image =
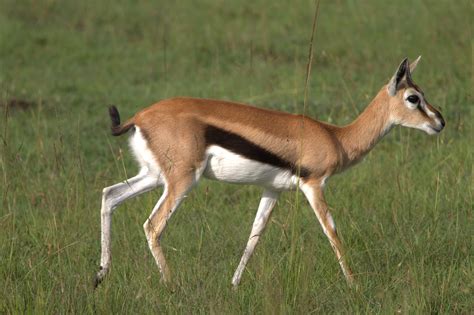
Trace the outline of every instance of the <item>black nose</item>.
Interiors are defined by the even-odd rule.
[[[436,113],[436,118],[439,119],[440,122],[443,129],[445,126],[445,121],[443,117],[442,117],[440,113]]]

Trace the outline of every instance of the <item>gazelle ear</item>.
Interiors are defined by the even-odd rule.
[[[418,58],[410,64],[410,72],[413,73],[413,72],[421,58],[421,54],[419,57],[418,55]]]
[[[387,86],[388,92],[390,96],[394,96],[396,94],[397,88],[400,83],[405,76],[409,76],[410,74],[410,69],[407,58],[405,58],[400,64],[397,70],[393,76],[390,80]]]

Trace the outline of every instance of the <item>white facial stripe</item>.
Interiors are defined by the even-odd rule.
[[[424,99],[422,99],[422,105],[423,109],[427,115],[431,118],[435,118],[436,116],[436,114],[429,109],[427,105],[426,107],[426,103]]]
[[[405,121],[397,122],[406,127],[422,130],[427,133],[431,135],[437,134],[442,127],[438,127],[441,125],[441,120],[437,116],[436,112],[430,110],[426,102],[422,93],[413,88],[407,88],[403,95],[404,99],[403,99],[405,106],[412,110],[418,109],[422,111],[431,119],[425,119],[422,123],[418,124],[410,123],[409,121]],[[412,103],[408,100],[408,96],[415,95],[419,97],[419,104]],[[432,124],[435,123],[435,125]]]
[[[420,100],[419,104],[423,111],[431,118],[435,118],[436,114],[432,111],[430,110],[426,104],[424,97],[421,93],[416,90],[412,88],[408,88],[404,93],[404,100],[406,105],[410,108],[414,108],[414,104],[409,102],[407,99],[410,95],[416,95],[418,96]]]

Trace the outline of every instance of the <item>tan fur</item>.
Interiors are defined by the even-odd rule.
[[[411,72],[420,58],[410,66],[406,58],[387,85],[383,86],[374,99],[353,123],[341,127],[302,116],[225,101],[181,97],[164,100],[142,110],[121,126],[114,126],[115,132],[122,133],[123,128],[138,127],[161,170],[167,192],[144,224],[144,228],[150,248],[165,280],[169,280],[169,273],[159,240],[169,218],[186,194],[204,172],[207,146],[205,134],[207,126],[213,126],[239,136],[286,161],[307,171],[308,175],[300,178],[300,187],[307,198],[332,246],[348,282],[352,281],[352,273],[344,259],[343,250],[325,200],[323,190],[327,178],[350,167],[362,159],[393,126],[400,125],[421,129],[431,134],[440,132],[445,124],[441,114],[424,99],[422,91],[411,81]],[[104,189],[103,218],[103,252],[102,260],[104,269],[98,273],[98,281],[102,279],[108,269],[110,257],[110,209],[107,205],[107,195]],[[261,211],[263,226],[258,216],[254,224],[257,231],[262,232],[276,200],[276,193],[266,192]],[[246,250],[233,279],[233,284],[238,285],[243,270],[256,244],[251,235]],[[416,108],[405,99],[406,93],[419,95],[422,100]],[[118,110],[115,119],[119,121]],[[144,190],[150,188],[143,184]]]
[[[164,100],[149,107],[136,114],[133,121],[146,135],[160,165],[165,165],[164,170],[170,177],[175,168],[193,170],[200,166],[205,154],[205,145],[203,135],[203,128],[210,124],[237,134],[297,165],[303,166],[309,169],[315,178],[327,177],[356,163],[369,151],[388,130],[393,120],[418,124],[432,121],[425,113],[409,111],[403,104],[403,90],[398,91],[396,97],[389,97],[384,86],[362,114],[352,123],[344,127],[340,127],[302,116],[225,101],[189,98],[176,98]],[[430,110],[437,112],[430,104]],[[302,150],[298,149],[302,145]]]
[[[212,125],[237,134],[293,163],[307,165],[313,170],[322,175],[331,163],[338,166],[333,157],[338,154],[337,145],[326,125],[303,116],[263,109],[241,104],[222,101],[190,98],[176,98],[162,101],[138,113],[134,119],[134,123],[147,134],[152,149],[158,158],[161,165],[170,158],[176,163],[184,163],[191,169],[198,167],[204,158],[205,146],[203,135],[205,126]],[[314,146],[314,136],[318,137],[318,145],[310,152],[306,152],[298,159],[298,147],[302,142],[305,150]]]

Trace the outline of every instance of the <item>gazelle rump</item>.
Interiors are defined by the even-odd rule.
[[[280,192],[299,187],[307,198],[334,250],[345,277],[351,283],[353,275],[345,260],[334,222],[324,198],[324,186],[329,177],[344,170],[358,162],[393,126],[400,125],[420,129],[429,134],[438,134],[444,127],[445,123],[440,113],[427,102],[421,89],[412,82],[411,74],[420,58],[410,65],[405,58],[388,84],[384,85],[373,100],[354,122],[344,127],[339,127],[303,116],[259,108],[232,102],[190,98],[174,98],[161,101],[141,111],[121,125],[118,110],[113,105],[109,110],[112,122],[112,134],[117,136],[130,131],[130,146],[140,166],[138,175],[103,190],[101,214],[101,254],[100,269],[96,277],[96,285],[100,283],[110,268],[111,252],[110,246],[112,213],[116,207],[128,199],[160,186],[164,186],[163,194],[144,223],[144,229],[149,246],[164,281],[170,280],[169,270],[160,243],[160,239],[168,220],[195,184],[203,177],[232,183],[260,185],[264,188],[263,193],[245,250],[232,280],[234,286],[238,286],[243,271],[267,223]]]

